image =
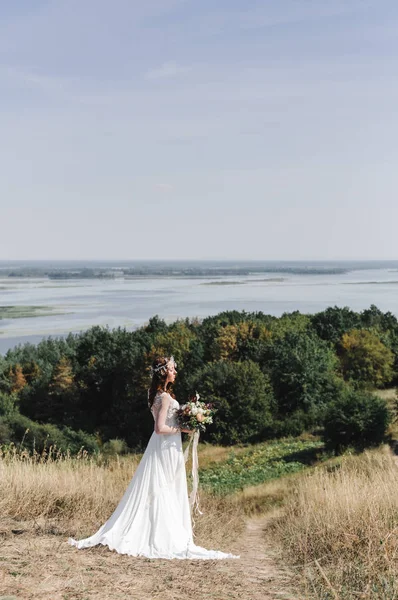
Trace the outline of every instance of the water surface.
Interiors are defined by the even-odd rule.
[[[134,329],[148,322],[149,318],[157,314],[168,322],[187,317],[203,318],[227,310],[259,311],[277,316],[296,310],[305,313],[314,313],[330,306],[347,306],[356,311],[360,311],[374,304],[384,311],[390,311],[398,317],[398,263],[362,264],[348,263],[348,272],[338,274],[298,275],[280,272],[214,277],[196,277],[188,278],[158,277],[101,279],[51,280],[45,277],[37,278],[2,277],[0,267],[0,306],[43,306],[52,308],[56,313],[46,316],[0,320],[0,352],[4,353],[8,348],[25,341],[36,343],[44,336],[53,336],[82,331],[93,325],[106,325],[112,328],[119,326]]]

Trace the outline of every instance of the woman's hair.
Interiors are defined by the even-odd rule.
[[[174,396],[172,389],[172,383],[169,381],[166,388],[166,381],[168,373],[167,367],[170,357],[160,356],[156,356],[153,361],[151,370],[152,372],[152,379],[150,387],[148,391],[148,405],[150,409],[153,404],[156,394],[159,392],[167,391],[173,398]],[[158,368],[162,366],[165,368]]]

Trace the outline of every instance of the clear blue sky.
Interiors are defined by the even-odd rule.
[[[211,258],[280,259],[398,258],[398,4],[392,0],[83,0],[2,0],[0,7],[0,188],[1,216],[0,259]]]

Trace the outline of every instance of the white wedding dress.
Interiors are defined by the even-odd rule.
[[[90,537],[80,540],[69,538],[68,542],[79,549],[91,547],[100,544],[105,545],[121,554],[151,558],[174,559],[223,559],[240,557],[219,551],[205,549],[194,544],[193,537],[184,458],[182,447],[181,433],[169,434],[157,434],[154,430],[143,456],[126,491],[112,515],[98,531]],[[167,393],[170,400],[165,424],[171,427],[177,427],[176,414],[180,404]],[[164,398],[163,393],[156,396],[151,410],[155,419]]]

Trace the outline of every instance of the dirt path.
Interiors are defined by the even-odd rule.
[[[32,532],[0,528],[0,599],[5,597],[9,600],[109,600],[194,600],[298,600],[299,595],[290,589],[291,575],[279,566],[275,549],[264,531],[269,523],[269,516],[249,520],[243,534],[229,550],[242,556],[240,560],[215,561],[153,561],[122,556],[103,547],[80,551],[68,545],[64,536],[55,531],[53,535],[32,535]]]
[[[266,531],[270,518],[266,516],[248,520],[245,532],[239,541],[241,558],[239,567],[248,595],[251,600],[298,600],[298,594],[292,591],[292,575],[286,567],[282,568],[275,549]]]

